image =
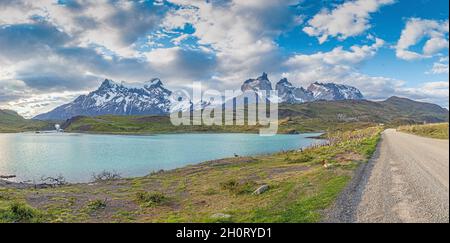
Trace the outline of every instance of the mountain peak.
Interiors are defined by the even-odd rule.
[[[276,84],[276,88],[278,91],[278,87],[284,86],[287,87],[293,87],[292,83],[289,82],[287,78],[283,78]]]
[[[159,79],[153,79],[147,82],[143,85],[136,86],[117,83],[109,79],[105,79],[98,89],[86,95],[81,95],[72,102],[58,107],[47,113],[36,116],[35,119],[48,120],[65,120],[75,116],[122,115],[160,115],[167,114],[170,109],[170,99],[171,92],[162,86],[162,81]]]
[[[159,78],[154,78],[148,81],[144,84],[144,88],[148,89],[151,88],[163,87],[164,86],[162,82]]]
[[[294,87],[292,83],[289,82],[287,78],[282,78],[276,85],[276,89],[278,92],[279,97],[282,101],[283,102],[295,104],[300,103],[308,102],[313,100],[312,94],[301,87]]]
[[[100,87],[109,87],[118,86],[119,84],[114,81],[110,79],[105,79],[102,83]]]
[[[268,74],[265,72],[261,73],[263,74],[257,79],[268,80]]]
[[[150,86],[156,85],[160,86],[163,85],[162,81],[158,78],[153,78],[146,82],[146,85],[152,85]]]
[[[272,85],[268,77],[267,73],[264,72],[261,76],[255,79],[250,79],[246,80],[242,86],[241,85],[241,89],[243,92],[248,91],[257,91],[255,92],[262,91],[268,91],[272,90]]]
[[[312,93],[314,99],[319,100],[348,100],[346,99],[355,100],[360,100],[364,98],[361,92],[357,88],[350,86],[341,84],[329,83],[314,82],[309,86],[307,90]]]

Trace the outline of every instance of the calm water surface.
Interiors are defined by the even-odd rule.
[[[309,138],[320,134],[280,135],[265,138],[255,134],[186,134],[143,136],[130,136],[71,134],[45,134],[23,133],[21,134],[0,134],[0,175],[16,175],[15,181],[33,181],[38,182],[42,176],[54,176],[61,175],[71,182],[85,182],[90,181],[93,173],[98,173],[105,170],[119,172],[123,177],[143,176],[160,169],[172,169],[209,160],[231,157],[235,154],[242,155],[256,155],[301,148],[322,141]]]

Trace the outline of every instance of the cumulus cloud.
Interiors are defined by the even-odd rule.
[[[340,83],[354,86],[361,90],[366,98],[372,100],[383,100],[392,96],[398,96],[412,98],[420,101],[436,103],[448,108],[448,82],[426,82],[416,87],[409,87],[407,82],[403,80],[381,76],[372,76],[361,73],[357,68],[360,64],[374,56],[380,48],[384,47],[385,43],[382,39],[376,39],[371,45],[357,46],[353,46],[346,50],[342,47],[337,47],[328,52],[321,52],[309,55],[304,54],[293,56],[284,62],[285,70],[283,76],[288,77],[291,82],[299,85],[306,86],[315,81]],[[445,57],[440,60],[445,62]]]
[[[97,44],[105,47],[119,55],[128,57],[136,55],[133,45],[139,38],[158,27],[166,9],[165,5],[157,4],[153,1],[117,1],[101,0],[97,1],[81,0],[62,1],[57,4],[54,0],[46,0],[34,1],[19,0],[15,1],[2,1],[0,8],[0,25],[5,24],[9,25],[14,24],[28,24],[33,23],[37,20],[45,21],[52,24],[63,32],[68,34],[73,38],[73,42],[79,45],[86,46],[90,44]]]
[[[432,69],[426,74],[449,74],[449,58],[447,57],[443,57],[439,59],[440,60],[434,63]]]
[[[217,66],[217,80],[226,81],[221,85],[236,85],[250,74],[255,74],[264,70],[268,71],[274,63],[280,62],[277,45],[273,40],[276,36],[298,24],[298,18],[291,7],[292,4],[298,3],[298,1],[288,0],[261,0],[207,1],[168,0],[172,3],[181,7],[169,12],[164,20],[163,25],[167,30],[171,31],[184,28],[188,25],[192,26],[194,31],[190,36],[194,37],[199,45],[214,52],[216,56]]]
[[[70,102],[80,95],[88,93],[85,91],[73,91],[53,92],[49,92],[41,93],[34,91],[36,92],[23,94],[22,93],[21,97],[8,102],[2,104],[2,108],[14,110],[26,118],[31,118],[38,114],[43,113],[55,108],[60,105]]]
[[[0,60],[7,61],[11,63],[32,58],[37,56],[44,55],[52,48],[55,46],[59,46],[63,45],[71,39],[66,33],[60,31],[56,27],[44,22],[44,23],[23,24],[0,26],[0,46],[3,47],[0,56]]]
[[[308,25],[302,29],[303,31],[310,36],[317,37],[321,44],[328,40],[329,37],[336,37],[342,40],[346,39],[349,37],[356,36],[361,34],[371,27],[370,20],[371,14],[378,11],[382,6],[395,3],[395,0],[357,0],[355,1],[348,1],[338,6],[332,10],[324,9],[308,21]]]
[[[420,101],[433,103],[438,104],[444,107],[449,108],[449,81],[442,81],[440,82],[426,82],[421,85],[417,87],[403,87],[397,91],[399,94],[405,97],[408,97]]]
[[[408,60],[414,60],[431,57],[441,51],[441,50],[448,49],[449,42],[448,38],[449,28],[449,24],[448,20],[444,21],[430,20],[416,18],[412,18],[407,21],[406,25],[401,34],[401,36],[396,45],[396,56],[401,59]],[[422,53],[410,50],[411,47],[415,46],[424,39],[426,40],[421,52]]]
[[[184,49],[177,47],[171,48],[159,48],[145,54],[148,62],[158,76],[162,76],[171,80],[171,84],[179,87],[183,86],[187,83],[195,81],[209,80],[213,74],[217,64],[215,56],[207,52],[200,50],[195,50]]]
[[[118,0],[74,0],[66,1],[44,0],[37,1],[19,0],[1,0],[0,6],[0,106],[17,110],[23,115],[30,117],[53,108],[95,88],[105,78],[137,84],[158,76],[172,89],[183,87],[194,81],[200,81],[209,88],[225,89],[239,87],[244,80],[265,71],[270,73],[273,80],[287,74],[293,82],[303,86],[315,81],[347,83],[361,88],[368,98],[382,98],[390,94],[402,94],[416,97],[437,96],[442,98],[436,90],[438,85],[433,83],[418,87],[406,89],[405,82],[384,77],[372,77],[362,74],[358,70],[360,65],[375,55],[385,44],[383,40],[370,37],[371,44],[336,47],[329,51],[318,51],[312,54],[288,53],[277,43],[277,38],[303,25],[305,33],[320,39],[321,43],[332,37],[343,40],[349,37],[363,34],[370,26],[371,15],[385,5],[392,4],[394,0],[359,0],[349,1],[324,10],[314,16],[305,24],[304,0],[221,0],[217,1],[157,0],[126,1]],[[443,30],[449,23],[436,21],[437,25],[427,23],[415,33],[417,23],[404,29],[405,37],[396,46],[396,51],[417,58],[424,56],[436,56],[448,43],[448,31]],[[436,62],[430,73],[448,73],[448,59]],[[420,54],[410,50],[422,38],[426,38]]]
[[[57,91],[41,90],[30,87],[22,80],[12,79],[0,79],[0,107],[3,109],[9,109],[17,111],[20,114],[27,118],[31,118],[37,114],[45,112],[58,106],[71,101],[80,95],[88,92],[87,90],[75,91]]]
[[[371,45],[353,46],[348,50],[346,50],[342,47],[337,47],[328,52],[320,52],[309,55],[301,54],[290,57],[283,65],[287,68],[287,72],[291,76],[305,84],[317,81],[321,81],[326,82],[330,81],[339,82],[346,77],[356,69],[355,67],[362,62],[374,56],[379,48],[380,48],[384,45],[384,41],[380,39],[375,39]]]
[[[58,89],[65,89],[78,90],[93,87],[102,77],[124,78],[128,78],[134,81],[139,78],[143,78],[151,73],[151,69],[147,64],[143,63],[137,58],[129,58],[119,57],[115,55],[107,56],[94,48],[70,46],[71,40],[70,36],[46,22],[41,23],[9,25],[0,28],[0,46],[5,47],[0,53],[0,63],[3,67],[0,76],[1,79],[19,79],[24,81],[28,86],[33,88],[53,90]],[[151,78],[147,76],[146,79]]]

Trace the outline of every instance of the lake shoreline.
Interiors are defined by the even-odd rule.
[[[206,223],[229,222],[320,222],[324,211],[331,205],[350,180],[355,169],[371,156],[379,138],[381,128],[369,128],[362,131],[339,133],[340,139],[334,139],[335,143],[322,146],[313,146],[307,149],[284,151],[257,156],[243,156],[207,161],[174,169],[155,172],[144,176],[123,178],[111,180],[103,180],[91,183],[76,183],[58,186],[36,186],[29,184],[0,182],[0,211],[10,212],[13,205],[34,212],[29,218],[18,218],[15,222],[87,222],[96,223],[119,222],[202,222]],[[261,187],[269,188],[265,192],[258,194],[253,193]]]
[[[153,171],[178,169],[187,166],[231,157],[260,156],[265,156],[276,153],[301,149],[321,143],[325,143],[326,139],[319,139],[320,133],[288,134],[279,134],[273,137],[262,137],[255,134],[229,133],[198,133],[176,134],[163,134],[147,136],[141,135],[121,135],[78,133],[45,133],[37,134],[28,132],[17,135],[6,135],[5,139],[10,141],[9,154],[18,156],[6,156],[4,163],[13,165],[0,173],[7,175],[16,175],[17,177],[7,181],[16,183],[25,182],[40,183],[42,176],[51,177],[63,176],[71,184],[91,182],[91,175],[107,171],[121,174],[125,178],[132,178],[145,176]],[[20,154],[21,144],[28,144],[35,152],[24,155]],[[210,142],[206,145],[202,144],[205,140]]]

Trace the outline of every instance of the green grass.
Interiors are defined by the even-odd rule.
[[[43,215],[40,211],[36,209],[31,207],[25,203],[15,201],[11,201],[4,209],[0,208],[0,223],[35,223],[43,221]]]
[[[338,195],[344,188],[350,179],[350,176],[335,176],[326,172],[311,176],[307,181],[305,180],[301,181],[300,185],[310,186],[317,183],[316,193],[314,193],[303,195],[288,202],[285,207],[277,208],[275,204],[271,207],[264,209],[260,209],[255,211],[253,216],[250,221],[255,222],[288,223],[309,223],[318,222],[322,219],[321,211],[329,207],[334,201]],[[282,203],[289,197],[293,190],[298,189],[298,185],[292,184],[287,187],[282,197],[278,199]]]
[[[50,123],[42,121],[38,121],[25,119],[13,111],[7,110],[0,110],[0,133],[11,133],[29,131],[33,131],[40,130],[45,128],[49,128],[51,125]]]
[[[67,185],[44,189],[0,189],[0,209],[3,221],[38,222],[317,222],[322,220],[322,211],[330,206],[351,178],[354,171],[361,163],[365,163],[374,151],[382,129],[380,126],[350,131],[329,133],[330,145],[315,146],[299,151],[286,151],[264,156],[231,158],[203,163],[169,171],[164,171],[137,178],[125,178],[109,181],[104,181],[89,185],[85,184]],[[9,207],[11,201],[25,202],[29,204],[22,213]],[[253,195],[254,190],[263,185],[269,185],[269,190],[259,195]],[[225,218],[213,216],[218,214],[229,215]]]
[[[231,179],[224,182],[220,183],[221,189],[224,190],[228,191],[231,193],[236,195],[249,194],[255,191],[257,185],[254,181],[239,182],[235,179]]]
[[[107,200],[103,200],[97,199],[95,200],[89,201],[86,207],[86,209],[90,212],[98,211],[99,210],[103,209],[107,207]]]
[[[139,192],[137,193],[136,194],[136,199],[139,204],[144,207],[151,207],[160,205],[168,201],[168,199],[163,193],[159,192]]]
[[[436,105],[417,102],[411,100],[394,97],[382,102],[348,100],[340,101],[319,101],[301,104],[279,104],[279,133],[315,132],[320,131],[344,131],[372,126],[382,123],[393,128],[403,124],[410,124],[427,121],[439,121],[444,122],[449,120],[448,111]],[[225,132],[232,133],[258,133],[260,126],[176,126],[172,125],[168,116],[118,116],[106,115],[95,117],[77,117],[64,124],[64,129],[69,132],[105,133],[112,134],[147,134],[170,133],[221,133]]]
[[[187,133],[258,133],[261,126],[207,126],[203,125],[197,126],[175,126],[170,122],[170,118],[166,116],[115,116],[107,115],[96,117],[78,117],[73,119],[70,123],[66,124],[65,131],[70,132],[95,133],[102,134],[145,134],[143,135],[160,134]],[[345,130],[363,128],[374,125],[376,123],[353,121],[354,122],[326,121],[315,118],[290,117],[280,119],[279,124],[278,133],[283,134],[302,132],[311,132]]]
[[[398,127],[398,131],[409,133],[421,136],[439,139],[449,139],[449,124],[447,123],[440,123],[436,124],[416,125],[405,126]]]

